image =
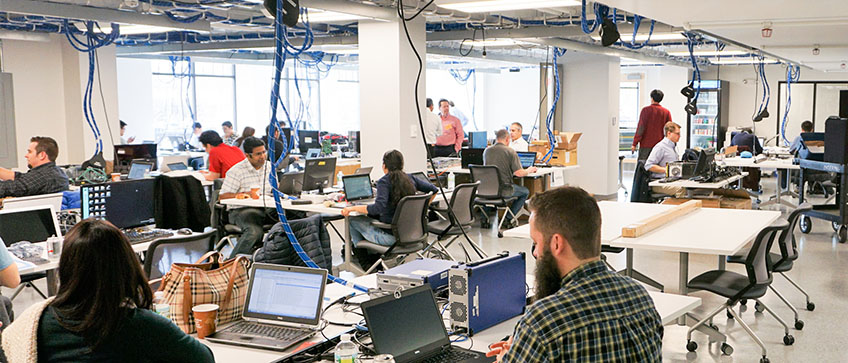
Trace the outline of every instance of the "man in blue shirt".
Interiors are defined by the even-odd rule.
[[[11,288],[17,287],[20,283],[20,277],[17,266],[12,256],[8,251],[4,241],[0,237],[0,286],[3,286]]]
[[[800,135],[794,139],[790,145],[790,152],[794,154],[802,149],[802,139]],[[801,133],[809,133],[813,132],[813,122],[807,120],[801,123],[801,129],[802,129]],[[803,154],[798,156],[804,158]]]
[[[664,127],[665,137],[658,143],[653,148],[645,163],[645,169],[651,173],[652,178],[663,178],[666,174],[666,167],[669,162],[679,161],[679,157],[675,147],[680,138],[681,126],[671,121],[666,123]],[[685,192],[683,188],[670,186],[662,186],[658,187],[652,187],[652,190],[657,193],[680,196]]]

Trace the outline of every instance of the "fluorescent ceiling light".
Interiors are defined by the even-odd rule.
[[[144,25],[128,24],[119,24],[120,35],[149,34],[150,33],[159,33],[183,30],[176,28]],[[95,26],[95,30],[100,30],[104,34],[110,34],[112,30],[111,26],[107,25],[101,25],[99,29]],[[78,29],[85,31],[86,27],[85,23],[81,22],[77,22],[73,24],[76,25]]]
[[[634,59],[630,58],[623,57],[621,58],[620,59],[620,65],[626,65],[630,66],[637,65],[652,65],[661,64],[657,61],[658,62],[652,62]]]
[[[679,33],[653,33],[650,38],[651,42],[652,41],[685,40],[686,38],[683,34]],[[642,34],[637,34],[635,38],[635,42],[645,42],[648,38],[647,32]],[[626,42],[630,42],[633,38],[632,34],[620,34],[621,41]],[[601,36],[592,36],[593,39],[599,41],[601,40]]]
[[[327,53],[340,54],[359,54],[358,47],[354,46],[332,45],[325,45],[320,47],[320,50]]]
[[[696,50],[693,52],[695,56],[729,56],[746,55],[751,53],[739,50],[725,50],[721,51],[711,50]],[[670,56],[689,56],[689,51],[673,51],[666,53]]]
[[[311,22],[323,23],[326,22],[331,22],[350,21],[364,19],[368,18],[356,15],[322,10],[318,9],[314,9],[310,8],[308,11],[308,19]],[[305,16],[301,16],[300,20],[301,22],[307,19]]]
[[[760,59],[744,58],[711,58],[709,60],[711,64],[722,64],[726,65],[739,64],[757,64],[761,63]],[[775,64],[780,62],[775,59],[771,59],[767,58],[761,62],[767,64]]]
[[[565,7],[574,6],[580,6],[581,2],[574,0],[482,0],[480,1],[456,2],[444,4],[439,4],[440,7],[471,13],[503,11],[531,9]]]

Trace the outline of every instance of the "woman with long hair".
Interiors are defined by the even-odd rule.
[[[404,163],[403,154],[396,150],[390,150],[383,155],[383,171],[385,175],[377,181],[377,191],[374,203],[366,206],[350,206],[343,209],[342,214],[347,217],[353,211],[364,215],[349,217],[351,240],[355,247],[359,241],[365,240],[385,246],[391,246],[396,242],[393,234],[373,226],[370,221],[372,217],[384,223],[391,223],[394,215],[397,203],[404,197],[414,194],[418,191],[425,192],[434,192],[438,189],[428,182],[413,177],[403,171]]]
[[[255,129],[251,127],[248,126],[244,128],[242,133],[240,137],[236,139],[233,145],[233,146],[237,147],[241,147],[244,140],[248,137],[254,136],[255,132]]]
[[[171,321],[151,311],[152,293],[140,264],[125,235],[109,222],[87,218],[76,224],[65,237],[59,264],[59,290],[56,296],[32,306],[3,332],[3,348],[11,361],[65,362],[117,361],[124,362],[214,362],[214,358],[209,348],[183,332]]]

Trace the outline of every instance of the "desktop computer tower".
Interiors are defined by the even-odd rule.
[[[844,164],[848,163],[848,119],[831,116],[825,122],[825,136],[824,161],[832,163]]]
[[[348,152],[361,153],[360,142],[360,131],[350,131],[348,137]]]
[[[503,252],[495,256],[476,262],[455,266],[449,270],[448,283],[450,314],[450,322],[452,329],[465,329],[469,336],[502,322],[524,313],[526,302],[526,282],[525,253],[512,254]]]

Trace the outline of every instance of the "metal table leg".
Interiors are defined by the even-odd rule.
[[[726,270],[726,256],[724,255],[719,255],[718,258],[718,269],[721,270]]]
[[[681,252],[679,256],[679,293],[682,295],[687,295],[688,293],[687,282],[688,284],[688,258],[689,256],[687,252]],[[678,325],[686,325],[686,319],[685,315],[678,319]]]
[[[352,261],[352,252],[353,246],[351,240],[349,217],[344,218],[345,228],[345,247],[344,260],[341,264],[335,267],[340,271],[348,271],[353,273],[358,276],[364,275],[366,273],[362,268]]]
[[[633,249],[631,248],[626,248],[626,262],[625,275],[629,277],[633,277]]]

